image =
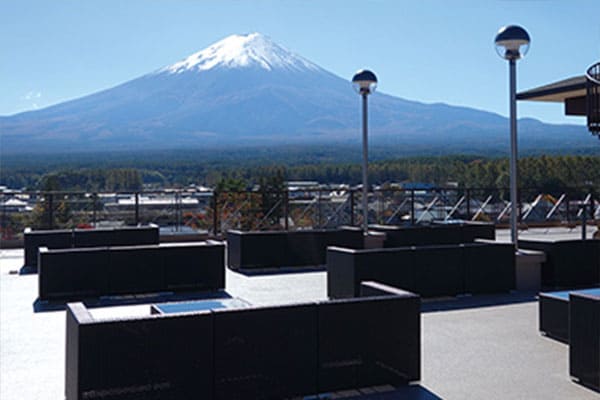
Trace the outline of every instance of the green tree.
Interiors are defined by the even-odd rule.
[[[286,191],[284,172],[282,169],[277,169],[273,175],[261,177],[259,181],[259,189],[261,197],[261,201],[262,223],[270,228],[277,228],[281,226],[280,221],[284,213],[285,189]]]

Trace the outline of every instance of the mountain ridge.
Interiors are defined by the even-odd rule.
[[[264,35],[253,33],[246,35],[232,35],[177,62],[108,89],[41,109],[0,118],[0,144],[3,152],[17,152],[36,148],[49,151],[95,148],[105,150],[122,148],[143,149],[262,143],[267,146],[278,143],[329,143],[342,140],[353,142],[360,139],[360,103],[349,82],[276,44]],[[369,135],[372,142],[404,143],[408,145],[427,145],[443,148],[452,140],[452,147],[487,146],[493,149],[508,148],[508,119],[495,113],[442,103],[428,104],[376,92],[369,100]],[[581,126],[545,124],[533,119],[522,119],[518,125],[522,145],[549,148],[557,146],[591,146],[595,143]]]

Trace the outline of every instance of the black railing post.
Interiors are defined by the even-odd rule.
[[[350,225],[353,226],[354,226],[354,212],[355,204],[354,193],[354,189],[350,188]]]
[[[135,192],[135,224],[138,225],[139,225],[139,192]]]
[[[566,213],[567,219],[567,223],[570,223],[571,219],[570,210],[570,194],[567,192],[565,196]]]
[[[289,215],[289,191],[286,189],[284,192],[284,226],[286,231],[289,230],[289,225],[288,221]]]
[[[470,207],[471,199],[471,192],[470,188],[467,188],[466,191],[466,219],[469,220],[471,219],[471,211]]]
[[[517,203],[517,207],[514,209],[516,210],[518,214],[517,215],[518,224],[517,225],[517,232],[518,230],[518,225],[522,223],[522,190],[524,189],[522,189],[518,191]]]
[[[181,193],[178,191],[175,192],[176,218],[176,232],[180,232],[181,218]]]
[[[97,193],[93,193],[92,196],[92,202],[93,210],[92,218],[93,216],[92,223],[94,227],[95,228],[97,224],[97,203],[98,195]]]
[[[218,193],[215,189],[213,192],[212,200],[213,216],[213,236],[216,237],[218,236],[218,214],[217,203]]]
[[[321,189],[319,189],[318,192],[317,202],[318,208],[317,213],[318,211],[318,222],[317,220],[318,225],[317,228],[320,228],[321,226],[321,219],[322,217],[321,212],[322,214],[321,205]]]
[[[582,234],[582,240],[586,240],[587,238],[587,206],[584,202],[581,206],[581,210],[582,214],[581,218],[582,222],[582,231],[581,236]]]
[[[2,239],[7,236],[6,233],[7,228],[8,224],[7,225],[6,205],[6,198],[3,194],[2,197],[2,222],[1,226],[2,230],[1,229],[0,239]]]
[[[411,225],[414,225],[415,223],[415,193],[414,189],[411,189]]]
[[[595,221],[595,201],[594,192],[592,188],[590,191],[590,212],[589,210],[590,216],[590,220]]]
[[[48,219],[48,229],[52,230],[53,228],[53,195],[52,193],[48,193]]]
[[[379,210],[378,215],[376,220],[378,224],[380,224],[382,219],[382,216],[384,212],[384,195],[385,191],[381,190],[379,192]]]

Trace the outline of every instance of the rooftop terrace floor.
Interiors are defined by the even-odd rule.
[[[368,390],[339,393],[336,397],[374,399],[442,399],[446,400],[459,399],[600,399],[600,394],[572,382],[568,374],[568,346],[539,334],[538,327],[538,305],[534,293],[517,293],[508,295],[469,297],[424,302],[422,317],[422,379],[418,385],[398,389],[382,388],[377,392]],[[34,313],[32,304],[37,296],[37,275],[15,275],[8,272],[20,269],[23,263],[23,250],[0,250],[0,399],[64,399],[65,339],[65,311],[57,311]],[[323,271],[274,275],[246,276],[227,270],[226,277],[226,289],[231,295],[242,298],[253,304],[275,304],[326,299],[326,275]],[[135,305],[92,310],[93,316],[145,314],[149,313],[149,305]],[[576,238],[580,237],[580,230],[568,231],[545,233],[541,231],[538,235]],[[506,234],[499,231],[499,241]]]

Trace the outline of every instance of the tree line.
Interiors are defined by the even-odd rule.
[[[145,188],[182,187],[192,184],[198,184],[214,187],[221,191],[230,190],[246,190],[258,186],[273,185],[273,176],[277,181],[288,180],[308,180],[323,183],[347,183],[352,185],[361,183],[361,162],[320,161],[299,163],[273,162],[265,158],[263,163],[254,162],[249,165],[239,160],[219,163],[191,160],[179,161],[175,159],[143,168],[66,168],[53,171],[41,171],[35,168],[5,171],[0,178],[0,184],[13,188],[24,188],[30,190],[98,191],[135,191]],[[420,182],[441,186],[451,183],[460,187],[505,188],[509,186],[509,163],[507,158],[492,158],[469,156],[445,156],[441,157],[420,157],[377,160],[369,163],[369,183],[377,185],[384,185],[389,183]],[[522,157],[519,161],[519,186],[535,188],[548,192],[571,187],[591,188],[600,192],[600,156],[578,155],[543,156]]]
[[[383,185],[388,183],[421,182],[438,186],[455,185],[459,187],[494,188],[509,188],[509,161],[505,158],[476,158],[455,156],[434,158],[412,158],[377,161],[369,164],[368,171],[370,184]],[[600,156],[540,156],[521,158],[518,163],[519,175],[519,186],[539,189],[548,192],[575,187],[600,189]],[[362,177],[362,167],[358,162],[347,164],[311,164],[286,167],[276,165],[249,169],[234,170],[227,173],[222,178],[253,183],[262,177],[281,175],[287,180],[308,180],[323,183],[337,183],[360,184]]]
[[[36,189],[44,191],[84,191],[88,192],[105,191],[140,191],[143,187],[143,183],[142,174],[136,169],[91,169],[87,170],[66,170],[44,174],[40,179]]]

